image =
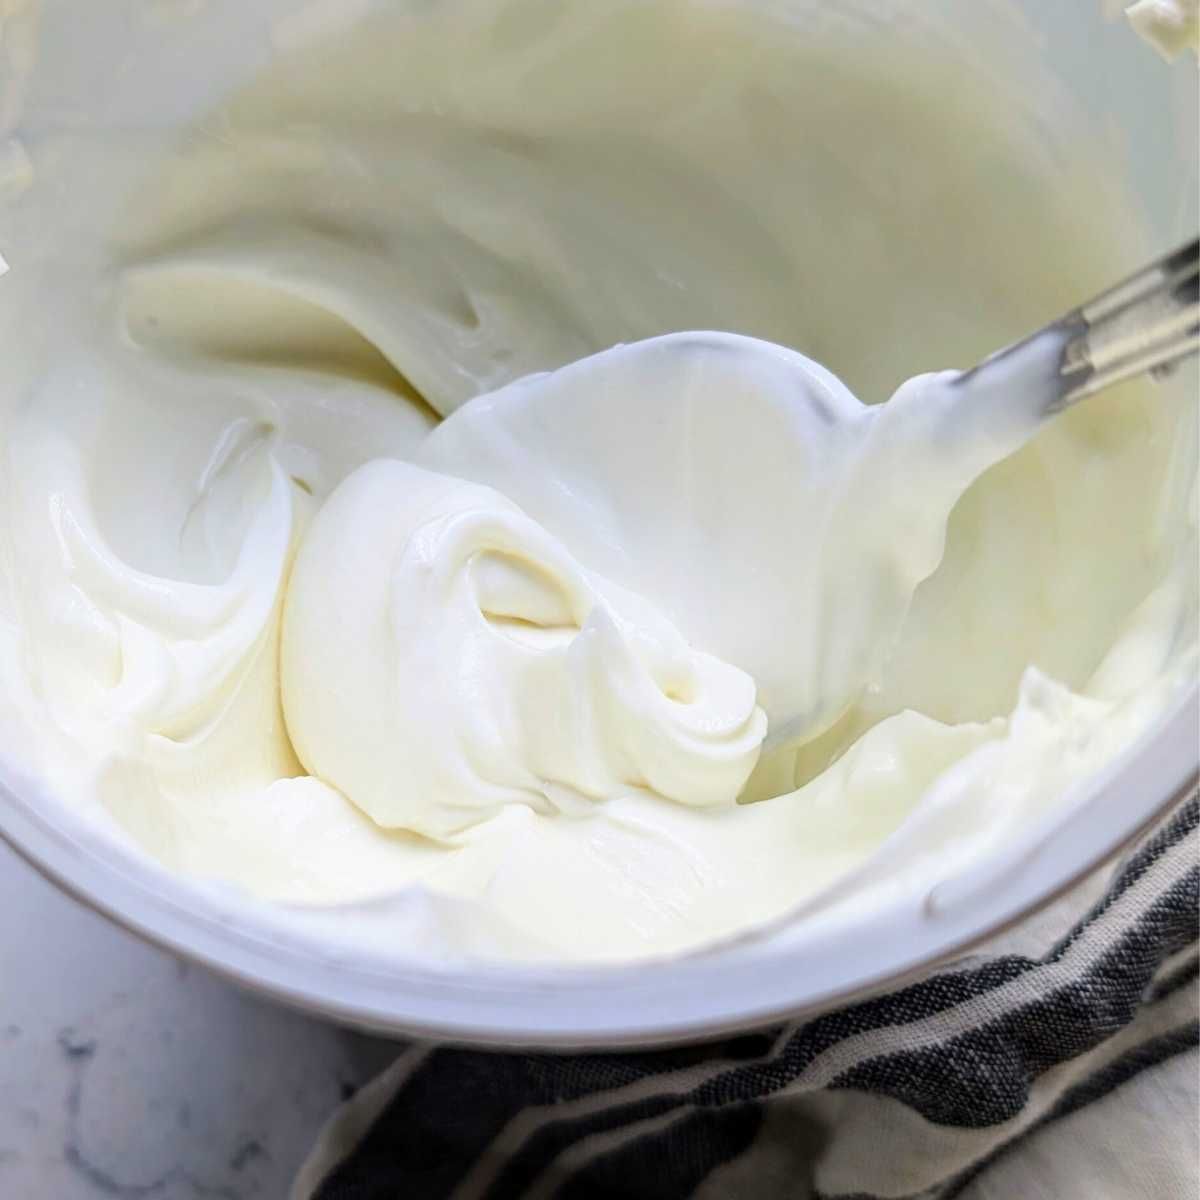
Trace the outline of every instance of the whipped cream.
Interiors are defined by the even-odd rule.
[[[691,949],[832,898],[963,874],[1056,806],[1160,714],[1195,671],[1195,437],[1189,390],[1130,385],[1043,424],[1034,380],[1056,347],[1030,351],[1028,378],[964,400],[952,373],[895,383],[932,363],[969,364],[1115,279],[1147,255],[1132,208],[1067,106],[1003,29],[949,54],[921,17],[866,45],[813,15],[672,1],[565,7],[553,23],[532,0],[462,0],[440,6],[296,14],[296,4],[255,4],[238,39],[202,6],[171,34],[128,5],[129,60],[155,68],[89,74],[69,51],[25,93],[20,119],[3,126],[23,181],[2,198],[0,308],[0,751],[49,783],[63,813],[214,889],[286,906],[298,928],[314,907],[336,911],[338,940],[404,957],[632,958]],[[100,15],[77,10],[42,33],[77,48]],[[159,40],[185,35],[195,72],[180,73]]]
[[[440,425],[418,449],[419,462],[489,484],[518,503],[613,580],[656,599],[692,641],[744,669],[754,680],[775,742],[796,734],[810,740],[832,726],[881,676],[918,586],[941,562],[949,513],[971,482],[1037,432],[1049,406],[1061,347],[1052,335],[1025,348],[1013,367],[972,384],[950,371],[907,381],[886,403],[866,407],[824,367],[784,347],[725,334],[686,333],[617,348],[473,401]]]
[[[865,407],[822,367],[780,346],[728,335],[686,333],[612,350],[471,402],[445,420],[416,453],[446,473],[379,459],[354,471],[331,495],[307,532],[288,586],[282,641],[282,702],[291,741],[308,773],[335,787],[379,824],[444,838],[520,802],[549,814],[638,789],[700,808],[735,804],[758,757],[770,713],[773,740],[813,739],[840,718],[877,678],[919,585],[940,562],[950,510],[973,480],[1033,435],[1050,409],[1061,344],[1051,333],[1010,356],[1014,365],[963,378],[952,372],[913,379],[883,405]],[[644,480],[661,489],[667,462],[685,445],[711,456],[714,468],[691,493],[680,479],[677,546],[653,528],[659,514],[635,494]],[[721,459],[744,455],[756,464],[753,485],[739,472],[732,487]],[[637,464],[611,432],[640,426]],[[618,490],[603,480],[615,459],[625,480]],[[619,504],[628,511],[615,523],[601,511]],[[685,637],[645,596],[667,607]],[[566,545],[605,573],[586,571]],[[455,478],[487,479],[495,489]]]
[[[496,815],[508,804],[527,804],[539,813],[578,813],[587,803],[638,789],[699,808],[734,804],[755,764],[767,724],[749,674],[691,647],[651,603],[589,572],[556,540],[499,492],[395,460],[376,460],[358,469],[333,492],[304,539],[288,588],[281,661],[283,707],[293,745],[309,773],[340,790],[377,823],[442,838]]]

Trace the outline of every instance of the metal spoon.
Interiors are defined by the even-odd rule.
[[[1077,308],[1025,340],[996,353],[959,378],[964,384],[1046,333],[1056,333],[1064,339],[1056,395],[1047,411],[1060,411],[1105,388],[1146,372],[1162,378],[1200,347],[1200,239],[1193,239]]]

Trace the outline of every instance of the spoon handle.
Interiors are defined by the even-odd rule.
[[[1058,324],[1067,335],[1060,366],[1061,393],[1054,407],[1058,411],[1106,387],[1147,371],[1161,376],[1200,347],[1200,240],[1193,239],[1064,317]]]

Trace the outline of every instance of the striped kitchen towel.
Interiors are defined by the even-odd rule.
[[[803,1022],[701,1046],[651,1052],[571,1055],[484,1052],[415,1043],[404,1048],[395,1064],[336,1113],[294,1186],[294,1200],[567,1198],[889,1200],[1194,1200],[1200,1193],[1197,1075],[1197,943],[1200,906],[1200,803],[1194,794],[1131,853],[979,953],[903,988]]]

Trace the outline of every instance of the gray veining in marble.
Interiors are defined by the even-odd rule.
[[[9,1200],[281,1200],[323,1122],[335,1106],[392,1058],[396,1050],[385,1041],[357,1035],[262,1001],[141,942],[67,899],[0,843],[0,1199]]]

